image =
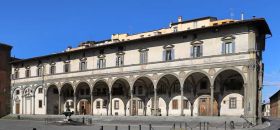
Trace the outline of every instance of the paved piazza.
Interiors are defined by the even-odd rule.
[[[39,116],[33,117],[30,116],[22,117],[22,120],[17,120],[10,117],[12,119],[0,119],[0,130],[33,130],[34,127],[37,130],[78,130],[76,129],[83,130],[100,130],[101,126],[104,126],[102,130],[116,130],[115,126],[118,126],[118,130],[128,130],[128,125],[130,125],[130,130],[140,130],[138,125],[141,125],[141,130],[149,130],[149,124],[152,124],[152,130],[172,130],[174,122],[175,124],[175,130],[180,130],[180,122],[182,130],[186,129],[185,128],[185,122],[187,122],[187,129],[200,130],[199,126],[199,122],[205,122],[211,122],[209,126],[209,130],[223,130],[225,129],[223,121],[229,121],[233,120],[235,123],[237,129],[241,129],[241,125],[244,123],[240,119],[236,118],[221,117],[217,118],[210,117],[198,118],[200,117],[194,118],[189,118],[167,117],[169,118],[163,117],[133,117],[135,118],[129,117],[95,117],[91,118],[92,120],[92,125],[81,125],[77,126],[69,125],[62,125],[54,122],[57,120],[62,120],[61,116],[55,116],[48,118],[48,121],[45,121],[44,117]],[[250,129],[257,129],[276,130],[280,128],[280,124],[278,123],[280,119],[271,119],[270,123],[266,123],[262,124]],[[76,120],[77,118],[81,118],[81,116],[74,116],[73,119]],[[203,130],[204,128],[204,124],[202,123],[200,128]],[[227,125],[227,129],[230,129],[229,122]],[[32,120],[26,120],[27,118]],[[206,125],[205,130],[207,129]],[[85,117],[86,119],[89,117]]]

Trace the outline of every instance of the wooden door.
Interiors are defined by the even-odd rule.
[[[137,104],[137,100],[132,100],[132,115],[137,115],[137,109],[138,111]]]
[[[20,112],[20,103],[16,103],[16,114],[19,114]]]
[[[80,115],[81,113],[83,115],[84,113],[84,115],[89,114],[90,114],[90,103],[87,101],[80,101],[80,107],[79,105],[80,109],[79,107],[80,111]]]
[[[200,98],[199,101],[199,116],[206,116],[210,115],[210,108],[209,110],[210,106],[209,108],[210,103],[208,98]]]

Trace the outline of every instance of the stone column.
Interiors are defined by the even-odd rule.
[[[130,108],[129,106],[130,112],[130,116],[132,116],[133,111],[132,107],[133,99],[133,89],[131,89],[130,92],[131,95],[130,100]],[[126,106],[126,105],[125,104],[125,106]]]
[[[194,105],[193,101],[190,102],[191,106],[191,116],[193,116],[193,105]]]
[[[180,115],[182,116],[185,114],[183,113],[184,107],[184,99],[183,95],[184,97],[183,92],[183,86],[182,84],[180,89],[181,91],[181,106],[180,110],[181,108]]]
[[[59,90],[58,101],[59,99],[58,103],[58,107],[59,115],[61,114],[61,92]]]
[[[90,105],[91,111],[91,115],[93,115],[93,107],[94,109],[93,104],[93,95],[92,90],[90,93],[91,99],[90,103],[91,107]],[[102,108],[103,108],[103,107],[102,106]]]
[[[76,116],[77,112],[77,95],[75,91],[74,92],[74,113]]]
[[[258,124],[261,124],[262,122],[262,115],[263,117],[262,112],[262,89],[263,85],[262,87],[263,83],[263,64],[262,62],[258,63],[260,64],[259,67],[260,65],[258,76],[259,85],[258,83],[259,87],[258,85]]]
[[[24,92],[23,94],[24,91],[22,91],[22,100],[21,98],[22,102],[22,106],[21,104],[22,110],[21,108],[22,112],[21,114],[24,114],[24,95],[23,97]]]
[[[33,115],[35,115],[35,101],[36,103],[35,98],[35,92],[33,96],[32,95],[33,101]]]
[[[110,104],[109,103],[110,107],[109,110],[110,108],[110,116],[112,116],[112,103],[113,105],[112,100],[112,93],[110,89],[109,92]]]
[[[212,117],[214,115],[213,111],[214,101],[214,86],[212,85],[210,86],[211,92],[210,105],[210,113]]]
[[[154,89],[154,107],[153,105],[154,109],[154,116],[157,116],[157,91],[155,87]]]
[[[252,60],[253,61],[250,61],[248,68],[248,84],[246,92],[247,94],[246,98],[248,104],[247,109],[247,119],[254,124],[256,124],[256,120],[257,116],[256,117],[257,109],[257,90],[258,92],[257,84],[257,80],[256,65],[256,61]]]

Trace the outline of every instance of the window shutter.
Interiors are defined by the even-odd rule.
[[[124,55],[122,55],[121,60],[121,65],[124,65]]]
[[[175,56],[174,49],[171,49],[171,60],[174,60],[175,58]]]
[[[100,68],[100,59],[98,59],[97,62],[97,68]]]
[[[235,53],[235,42],[232,42],[232,53]]]
[[[162,60],[165,61],[166,61],[166,50],[163,51]]]
[[[140,64],[144,63],[143,62],[142,58],[143,60],[142,56],[143,58],[143,52],[138,53],[140,54],[140,58],[139,56],[140,60]]]
[[[147,50],[144,54],[144,58],[145,56],[144,61],[146,63],[148,63],[148,52]]]
[[[203,45],[200,45],[200,56],[203,56]]]
[[[116,66],[120,66],[119,65],[118,63],[119,63],[118,59],[118,55],[116,58]]]
[[[190,57],[194,58],[192,57],[194,57],[193,52],[193,46],[191,46],[190,49]]]
[[[225,43],[223,41],[222,46],[222,48],[221,53],[224,54],[225,54]]]

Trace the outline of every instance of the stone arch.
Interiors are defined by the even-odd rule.
[[[86,80],[81,80],[77,82],[72,86],[75,86],[75,89],[77,89],[78,85],[82,83],[86,83],[90,88],[92,88],[92,84]]]
[[[222,108],[223,106],[224,98],[228,95],[236,93],[236,94],[232,96],[236,96],[231,98],[234,98],[234,102],[237,102],[237,98],[241,98],[240,97],[239,95],[244,96],[244,83],[246,82],[244,78],[245,78],[243,74],[239,69],[235,68],[231,67],[233,68],[226,68],[222,69],[215,74],[214,79],[214,83],[216,90],[214,94],[214,97],[217,99],[218,103],[218,115],[223,115],[223,111],[220,111],[226,108]],[[238,111],[233,112],[239,114],[238,115],[239,117],[240,113],[243,113],[244,115],[244,109],[238,109]],[[242,102],[243,104],[241,105],[244,105],[244,102]],[[234,107],[233,111],[236,109]],[[228,105],[227,107],[229,107]]]
[[[91,112],[91,97],[90,84],[87,83],[89,82],[84,82],[82,81],[77,83],[75,89],[77,100],[78,101],[76,105],[77,109],[77,113],[80,114],[90,114]],[[81,102],[79,101],[82,100]]]
[[[113,84],[114,84],[119,80],[121,80],[128,83],[129,87],[130,87],[130,83],[129,79],[123,76],[116,78],[115,79],[111,81],[111,85],[112,85],[111,87],[113,87]],[[130,89],[131,89],[132,88],[130,88]]]
[[[147,107],[146,107],[148,102],[150,98],[154,96],[154,84],[152,80],[149,76],[141,75],[142,76],[137,76],[136,80],[133,82],[132,89],[133,94],[133,98],[132,102],[131,100],[127,101],[129,102],[128,105],[131,102],[132,107],[132,111],[130,111],[130,114],[133,115],[147,115]],[[143,106],[142,106],[138,104],[143,104]],[[137,105],[136,103],[137,101]]]
[[[95,81],[92,83],[91,91],[93,91],[94,88],[97,82],[98,83],[98,82],[104,82],[109,87],[108,81],[105,79],[104,78],[100,78],[95,80]],[[109,89],[110,89],[110,88]]]
[[[60,85],[60,89],[61,91],[63,87],[67,85],[71,86],[74,91],[75,89],[74,83],[73,85],[71,82],[65,82]]]
[[[160,110],[160,113],[157,112],[156,114],[159,115],[169,115],[169,104],[172,100],[172,97],[178,96],[182,94],[180,94],[181,88],[180,79],[178,75],[173,73],[166,73],[168,74],[164,74],[160,75],[156,85],[156,91],[157,95],[158,95],[156,100],[154,101],[156,105],[156,110],[157,108],[159,112]],[[172,89],[176,90],[177,91],[172,91]]]
[[[246,77],[243,72],[239,69],[235,67],[226,67],[228,68],[223,68],[216,72],[214,76],[213,77],[213,82],[214,80],[213,84],[214,83],[218,75],[223,72],[227,70],[232,70],[238,72],[242,77],[245,84],[247,81]]]
[[[210,75],[208,75],[210,74],[203,70],[194,70],[189,72],[188,72],[183,79],[183,84],[185,82],[188,77],[195,73],[201,73],[204,74],[209,80],[211,85],[212,83],[213,85],[213,81]]]
[[[59,97],[59,88],[58,86],[54,84],[50,84],[47,88],[46,91],[46,95],[47,99],[46,97],[47,101],[46,114],[59,114],[59,101],[58,103]]]
[[[168,76],[166,75],[171,75],[175,77],[180,81],[179,75],[176,74],[172,72],[170,73],[164,73],[158,76],[156,83],[156,86],[158,84],[159,80],[163,77]]]

